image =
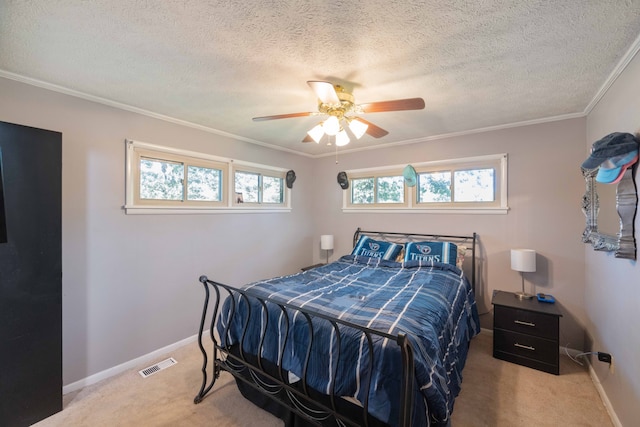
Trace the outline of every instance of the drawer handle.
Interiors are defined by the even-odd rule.
[[[520,348],[532,351],[535,351],[535,347],[532,346],[522,345],[518,343],[515,343],[514,346]]]
[[[515,319],[514,323],[521,325],[532,327],[534,327],[536,326],[535,323],[522,321],[516,320]]]

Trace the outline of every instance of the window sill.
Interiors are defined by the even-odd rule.
[[[210,214],[249,213],[253,214],[268,213],[287,213],[291,212],[291,208],[285,207],[275,208],[253,207],[213,207],[199,208],[190,206],[180,207],[154,206],[128,206],[126,205],[122,207],[127,215],[164,215],[187,214]]]
[[[342,213],[393,213],[416,214],[507,214],[510,208],[506,207],[498,207],[476,208],[478,207],[460,208],[399,208],[396,207],[392,208],[343,208]]]

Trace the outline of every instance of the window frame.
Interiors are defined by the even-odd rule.
[[[232,201],[232,205],[237,207],[252,206],[275,207],[285,207],[287,199],[286,196],[287,189],[285,180],[286,176],[286,171],[275,168],[269,168],[264,166],[260,167],[256,167],[242,162],[234,162],[229,175],[233,182],[231,184],[234,196]],[[259,176],[258,201],[256,202],[251,202],[243,201],[242,203],[238,203],[236,198],[235,181],[235,176],[236,172],[241,172],[255,174]],[[281,181],[283,202],[279,203],[264,203],[263,198],[264,190],[263,177],[279,178]]]
[[[125,144],[125,203],[123,207],[126,214],[190,214],[227,213],[231,210],[235,213],[260,213],[291,212],[291,190],[285,186],[285,178],[287,169],[237,160],[233,159],[137,141],[126,139]],[[153,200],[140,198],[140,162],[142,158],[149,158],[154,160],[180,163],[184,165],[184,176],[186,176],[189,166],[201,167],[221,170],[222,184],[221,182],[222,201],[185,200],[188,195],[188,182],[183,182],[184,189],[183,200]],[[282,178],[283,202],[278,204],[270,203],[235,203],[235,170],[250,170],[264,175]]]
[[[187,156],[182,156],[170,153],[162,152],[142,148],[135,151],[135,161],[131,164],[132,169],[133,179],[138,184],[133,186],[133,201],[134,205],[147,206],[190,206],[199,208],[206,207],[219,207],[227,205],[228,192],[226,190],[226,177],[228,169],[228,165],[223,162]],[[140,195],[140,188],[141,172],[139,167],[141,159],[149,159],[164,162],[178,163],[183,165],[183,196],[182,200],[142,199]],[[217,201],[188,200],[188,166],[192,166],[217,170],[222,171],[221,194],[221,200]]]
[[[400,169],[400,176],[405,165],[397,165],[373,168],[345,171],[349,179],[349,189],[343,191],[343,204],[342,211],[346,213],[380,212],[395,213],[459,213],[482,214],[506,214],[509,210],[507,197],[508,157],[506,153],[491,155],[417,163],[412,164],[417,174],[428,172],[451,171],[452,183],[452,198],[454,194],[454,171],[491,168],[495,170],[494,185],[495,200],[491,202],[418,202],[419,181],[413,188],[405,186],[405,203],[391,205],[386,203],[378,204],[351,204],[351,180],[366,177],[372,177],[395,176]]]
[[[344,192],[349,194],[346,197],[346,205],[348,209],[356,209],[360,210],[370,208],[381,209],[408,208],[409,194],[408,186],[404,185],[403,194],[404,202],[394,203],[386,203],[378,202],[378,193],[377,191],[379,178],[396,177],[403,177],[402,171],[401,167],[394,166],[389,168],[381,168],[374,170],[366,170],[346,172],[349,180],[349,188]],[[374,180],[374,203],[352,203],[353,186],[351,182],[355,179],[367,179],[372,177]]]

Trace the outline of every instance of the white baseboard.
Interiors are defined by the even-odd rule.
[[[197,340],[197,335],[192,336],[154,351],[145,355],[97,373],[85,378],[67,385],[63,386],[63,394],[66,394],[75,391],[126,371],[152,361],[165,354]]]
[[[614,426],[617,427],[623,427],[607,395],[596,373],[591,364],[587,359],[590,376],[595,387],[598,392]]]
[[[599,395],[609,415],[614,427],[623,427],[614,410],[609,399],[599,379],[588,358],[581,359],[587,364],[590,376]],[[569,348],[561,345],[559,348],[560,353],[566,355],[567,353],[574,358],[579,354],[585,351]],[[481,328],[481,332],[484,333],[493,335],[493,330],[489,329]]]

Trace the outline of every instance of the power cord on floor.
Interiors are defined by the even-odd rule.
[[[569,353],[569,349],[570,341],[567,341],[567,343],[564,347],[564,350],[567,357],[571,360],[577,364],[581,366],[585,366],[582,362],[577,359],[578,355],[574,357]],[[563,340],[567,339],[566,338],[565,334],[564,334],[561,329],[560,333],[562,341]],[[589,353],[579,353],[579,355],[584,355]]]
[[[585,352],[579,353],[574,356],[572,356],[569,352],[568,347],[569,343],[567,343],[567,344],[564,348],[566,355],[574,362],[581,366],[585,366],[584,365],[580,360],[577,359],[590,355],[596,355],[601,358],[600,352],[595,351]]]

